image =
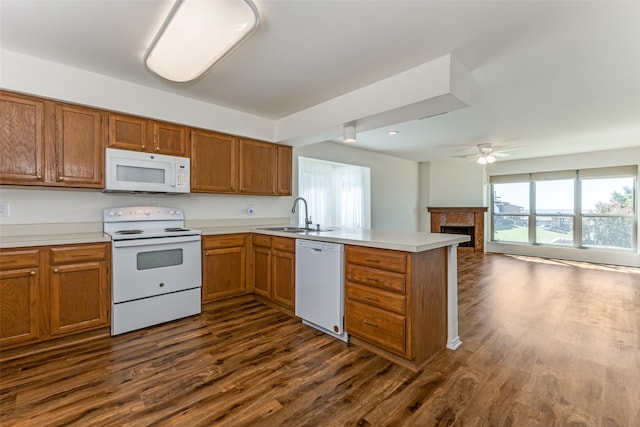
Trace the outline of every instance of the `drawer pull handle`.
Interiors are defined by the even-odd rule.
[[[378,259],[370,258],[366,258],[365,256],[364,260],[366,261],[373,262],[379,262],[379,260]]]
[[[371,300],[375,301],[379,301],[379,299],[373,296],[367,295],[365,295],[365,298]]]
[[[363,319],[363,323],[364,323],[371,326],[376,327],[376,328],[379,327],[379,324],[365,319],[364,321]]]
[[[87,253],[80,253],[76,254],[72,254],[69,256],[74,257],[83,257],[90,256],[93,254]]]
[[[14,259],[2,259],[1,261],[0,259],[0,263],[12,263],[17,261]]]
[[[367,282],[368,281],[378,282],[379,280],[378,278],[372,277],[366,277],[364,278]]]
[[[31,272],[30,270],[30,275],[33,276],[35,276],[36,272],[32,270]]]

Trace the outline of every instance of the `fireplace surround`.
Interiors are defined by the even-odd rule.
[[[458,251],[479,252],[484,252],[484,214],[488,209],[485,207],[427,207],[431,217],[431,232],[436,233],[465,234],[471,237],[471,241],[458,246]]]

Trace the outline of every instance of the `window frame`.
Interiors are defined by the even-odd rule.
[[[637,210],[638,192],[637,165],[628,166],[545,172],[508,175],[495,175],[489,177],[490,199],[490,216],[489,223],[490,229],[489,238],[490,242],[508,245],[525,245],[560,248],[601,251],[623,252],[636,253],[638,248],[638,214]],[[604,179],[613,177],[621,178],[625,177],[632,178],[632,204],[633,212],[629,214],[598,214],[582,212],[582,183],[584,179]],[[506,216],[521,217],[528,217],[528,241],[496,240],[496,218],[505,216],[502,212],[496,212],[496,195],[495,184],[517,183],[518,182],[529,182],[529,212],[520,214],[510,213]],[[583,245],[583,226],[585,218],[632,218],[632,248],[605,246]],[[560,179],[573,179],[573,196],[574,200],[572,213],[543,213],[537,212],[536,199],[536,183],[545,180],[557,180]],[[572,217],[572,235],[573,241],[571,245],[566,244],[540,243],[537,234],[537,217]]]

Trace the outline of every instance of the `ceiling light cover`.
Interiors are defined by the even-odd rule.
[[[166,79],[177,82],[185,82],[196,79],[221,59],[234,47],[257,28],[258,14],[254,4],[249,0],[177,0],[145,57],[145,64],[150,70]]]
[[[343,142],[347,142],[351,143],[356,142],[356,130],[355,125],[351,124],[348,124],[343,126]]]
[[[482,164],[482,165],[494,163],[496,160],[496,158],[494,156],[486,154],[483,154],[485,155],[481,155],[477,160],[477,163]]]

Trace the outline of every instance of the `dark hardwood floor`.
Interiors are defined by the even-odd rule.
[[[163,426],[229,425],[274,426],[447,426],[639,426],[640,420],[640,270],[498,255],[466,254],[459,258],[460,349],[443,351],[421,372],[413,373],[353,345],[337,341],[248,296],[212,305],[202,315],[115,337],[103,337],[65,347],[56,346],[18,358],[15,351],[3,352],[0,359],[0,425]]]

